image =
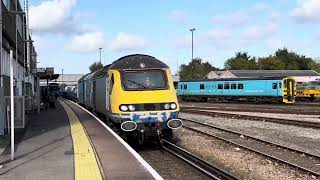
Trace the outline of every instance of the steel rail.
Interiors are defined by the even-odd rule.
[[[292,125],[300,127],[305,127],[309,128],[320,129],[320,123],[316,122],[309,121],[293,120],[283,119],[279,118],[265,117],[249,115],[236,114],[232,113],[218,112],[213,112],[206,109],[194,108],[180,108],[180,112],[190,113],[206,115],[213,116],[217,115],[226,117],[230,117],[234,118],[235,117],[240,118],[245,120],[262,121],[272,122],[275,123],[288,125]]]
[[[162,148],[180,159],[184,161],[201,172],[205,174],[209,177],[216,180],[224,179],[231,180],[238,180],[239,178],[220,168],[216,166],[211,164],[203,159],[196,156],[191,153],[172,143],[168,141],[164,140],[164,145]]]
[[[275,160],[299,169],[309,173],[316,176],[320,177],[320,172],[318,172],[308,169],[297,164],[292,163],[288,161],[266,153],[247,146],[230,140],[216,135],[205,132],[194,128],[186,125],[184,124],[183,128],[208,136],[221,140],[226,142],[237,146],[248,150],[253,152]]]

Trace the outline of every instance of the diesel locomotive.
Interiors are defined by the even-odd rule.
[[[222,79],[218,79],[187,81],[180,81],[178,84],[178,95],[182,100],[195,99],[203,101],[207,101],[208,98],[214,99],[225,100],[239,100],[268,101],[278,102],[285,103],[294,103],[296,94],[296,85],[295,80],[289,77],[266,77],[262,78],[238,78]]]
[[[164,63],[152,56],[140,54],[136,54],[123,57],[104,67],[96,71],[83,76],[78,82],[78,99],[79,103],[98,114],[102,115],[115,124],[128,136],[134,137],[141,145],[146,137],[153,137],[161,142],[164,135],[171,135],[173,129],[179,129],[182,125],[182,121],[178,119],[179,107],[175,90],[172,79],[171,73],[169,67]]]

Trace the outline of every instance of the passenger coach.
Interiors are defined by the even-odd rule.
[[[80,103],[89,109],[97,113],[106,117],[114,123],[120,126],[123,131],[129,132],[142,144],[145,137],[156,137],[161,143],[163,135],[171,134],[171,130],[182,127],[182,121],[178,119],[179,108],[170,70],[168,66],[154,57],[146,55],[137,54],[123,57],[109,65],[92,73],[86,75],[81,78],[78,83],[78,98]]]
[[[295,95],[296,87],[294,79],[287,77],[269,77],[267,78],[245,78],[223,79],[202,80],[188,81],[180,81],[178,84],[178,93],[179,97],[183,100],[194,99],[199,99],[206,102],[208,98],[214,98],[222,100],[231,100],[248,99],[256,101],[273,101],[287,103],[295,103]]]

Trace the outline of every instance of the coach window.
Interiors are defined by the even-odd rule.
[[[282,88],[282,83],[280,82],[279,84],[279,88]]]
[[[200,84],[200,90],[206,89],[205,88],[204,84]]]
[[[224,85],[224,89],[230,89],[230,84],[229,83],[225,83]]]
[[[273,89],[277,89],[277,83],[273,83],[272,86]]]
[[[244,85],[242,84],[238,84],[238,89],[243,89],[244,87]]]
[[[231,89],[236,89],[236,84],[231,84]]]
[[[185,91],[187,89],[187,85],[185,83],[184,87]]]
[[[223,84],[218,84],[218,89],[223,89]]]
[[[181,85],[181,89],[183,89],[183,85]]]

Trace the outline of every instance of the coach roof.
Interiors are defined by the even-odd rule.
[[[168,68],[168,66],[164,63],[154,57],[148,55],[138,54],[135,54],[131,55],[125,56],[113,62],[109,69],[120,69],[124,70],[137,69],[141,69],[160,68]]]

